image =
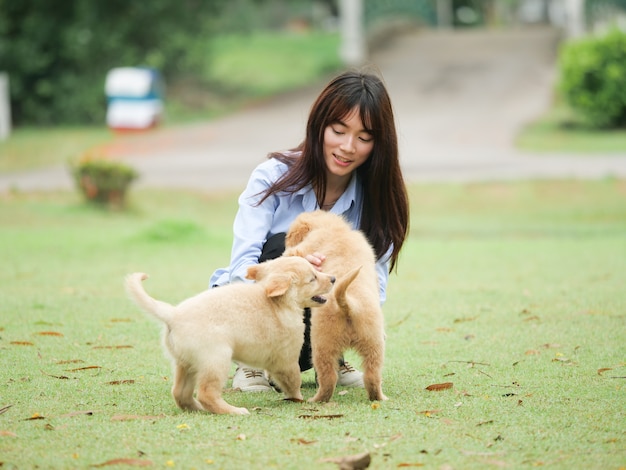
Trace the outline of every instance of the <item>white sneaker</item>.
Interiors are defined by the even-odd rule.
[[[349,363],[344,361],[343,364],[340,364],[339,371],[339,375],[337,385],[345,387],[357,387],[364,388],[363,377],[363,373],[359,371],[352,367]]]
[[[257,392],[272,391],[274,390],[267,379],[263,370],[254,369],[240,365],[237,368],[234,375],[232,383],[233,388],[238,389],[244,392]]]

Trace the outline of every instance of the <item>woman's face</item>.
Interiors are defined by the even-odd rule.
[[[323,144],[324,157],[327,169],[330,175],[341,176],[345,176],[349,175],[366,161],[369,157],[372,151],[374,144],[372,135],[364,128],[358,108],[355,108],[344,118],[327,126],[324,132],[324,146]]]

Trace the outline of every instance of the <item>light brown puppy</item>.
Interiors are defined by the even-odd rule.
[[[355,230],[340,216],[319,210],[314,212],[303,213],[297,217],[288,230],[285,255],[303,256],[316,252],[323,254],[326,258],[322,266],[324,271],[331,272],[337,276],[337,283],[327,303],[314,311],[311,320],[311,342],[313,361],[319,385],[317,392],[309,401],[329,401],[334,393],[338,377],[338,361],[345,350],[351,348],[361,355],[364,375],[364,384],[370,400],[387,400],[382,390],[382,371],[384,359],[384,321],[380,302],[375,253],[362,232]]]
[[[293,257],[283,257],[249,267],[246,276],[256,283],[236,283],[205,291],[175,306],[153,299],[143,289],[142,282],[148,275],[141,273],[130,274],[126,280],[127,291],[137,305],[165,323],[163,336],[164,344],[172,359],[174,371],[173,397],[180,408],[191,411],[203,410],[220,414],[249,414],[248,409],[229,405],[221,396],[233,360],[254,367],[267,370],[288,399],[301,400],[301,376],[298,359],[304,336],[303,311],[305,307],[317,307],[326,301],[324,296],[331,291],[335,277],[317,272],[307,260]]]

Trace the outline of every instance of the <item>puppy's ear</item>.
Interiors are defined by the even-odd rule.
[[[257,265],[252,265],[247,268],[246,280],[247,279],[252,280],[258,280],[260,274],[261,268]]]
[[[265,290],[268,297],[277,297],[285,294],[288,290],[291,284],[291,277],[287,274],[284,273],[280,274],[274,274],[269,277],[266,282]]]
[[[306,236],[311,230],[311,226],[306,222],[302,220],[299,220],[290,227],[285,240],[285,245],[288,247],[292,247],[302,242]]]

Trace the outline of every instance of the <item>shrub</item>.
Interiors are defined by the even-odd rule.
[[[626,126],[626,34],[616,29],[601,37],[589,37],[566,43],[561,50],[559,61],[560,82],[559,88],[568,104],[594,127],[604,128]]]
[[[75,180],[77,187],[88,201],[107,206],[119,208],[123,207],[127,190],[130,185],[138,176],[137,172],[132,168],[122,163],[103,158],[89,156],[85,156],[76,163],[71,164],[71,171]]]

